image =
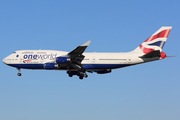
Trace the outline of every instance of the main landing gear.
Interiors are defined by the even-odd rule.
[[[19,67],[18,69],[18,71],[17,75],[19,76],[23,75],[19,72],[21,71]]]
[[[78,78],[82,80],[84,77],[87,78],[89,76],[84,72],[80,72],[80,75],[77,75],[80,77]]]
[[[78,78],[82,80],[85,76],[86,79],[88,76],[85,72],[73,71],[68,70],[67,73],[69,76],[69,77],[73,77],[71,76],[76,75],[80,77]]]

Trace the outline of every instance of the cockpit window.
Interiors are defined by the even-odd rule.
[[[17,52],[12,52],[15,53]]]

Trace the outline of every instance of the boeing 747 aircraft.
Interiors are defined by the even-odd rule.
[[[86,72],[90,72],[91,73],[95,72],[99,74],[102,74],[109,73],[114,69],[125,67],[142,63],[158,60],[164,59],[167,55],[163,52],[161,52],[165,43],[170,32],[172,27],[162,27],[158,30],[134,50],[129,52],[121,53],[98,53],[94,52],[90,53],[84,53],[85,50],[90,43],[92,41],[87,41],[87,42],[80,46],[79,46],[70,52],[61,51],[49,50],[19,50],[14,52],[10,55],[3,59],[3,63],[10,66],[14,67],[18,69],[18,76],[21,76],[20,69],[34,69],[57,70],[63,70],[67,71],[67,73],[71,78],[74,74],[75,75],[79,76],[80,79],[87,78],[88,76]]]

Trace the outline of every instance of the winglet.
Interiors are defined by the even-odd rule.
[[[89,45],[91,41],[88,41],[82,45],[80,46],[88,46]]]

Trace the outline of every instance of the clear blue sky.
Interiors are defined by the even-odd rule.
[[[176,57],[130,67],[114,70],[111,74],[99,75],[94,73],[90,74],[88,78],[82,81],[77,77],[69,78],[65,71],[28,70],[22,70],[22,76],[18,78],[16,68],[10,67],[0,62],[0,73],[1,77],[0,82],[0,120],[180,120],[180,65],[179,60],[180,28],[180,7],[179,9],[180,2],[176,0],[83,0],[69,0],[65,1],[59,0],[33,0],[29,1],[19,0],[5,0],[0,2],[0,60],[17,50],[30,49],[43,49],[69,51],[89,40],[93,41],[86,50],[86,52],[126,52],[134,49],[162,26],[173,26],[172,30],[168,38],[163,50],[168,55],[175,55]]]

